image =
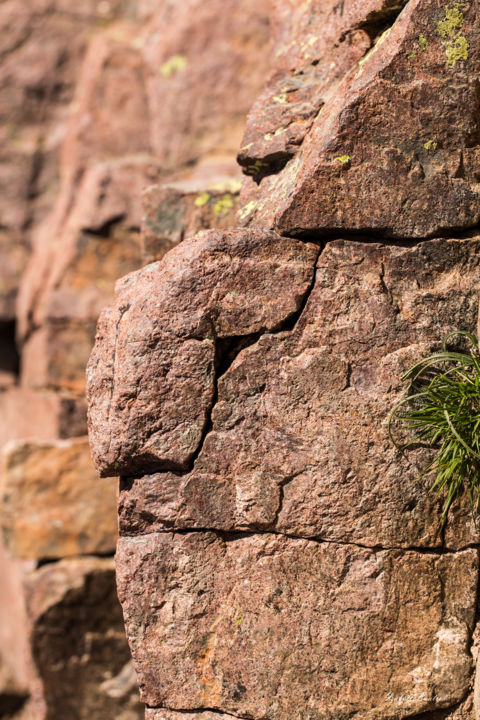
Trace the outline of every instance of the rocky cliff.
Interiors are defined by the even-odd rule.
[[[248,109],[260,91],[268,68],[269,14],[264,0],[184,1],[113,0],[70,3],[63,0],[5,0],[0,7],[1,48],[0,231],[0,443],[1,448],[0,515],[4,546],[0,552],[0,716],[25,720],[136,720],[144,715],[116,594],[113,555],[117,538],[116,481],[99,478],[91,462],[86,432],[85,365],[92,347],[98,314],[112,296],[115,279],[141,266],[152,253],[157,258],[193,228],[224,223],[238,201],[240,171],[235,161]],[[142,190],[156,182],[149,194],[173,194],[180,199],[166,220],[155,217],[155,243],[141,242]],[[206,202],[194,204],[200,191]]]
[[[192,234],[207,225],[220,199],[188,187],[148,195],[145,231],[151,255],[186,238],[161,260],[128,275],[117,284],[115,303],[102,312],[88,374],[90,436],[95,463],[101,476],[120,475],[120,538],[117,551],[117,580],[131,650],[148,720],[332,720],[469,719],[480,717],[475,681],[479,535],[466,506],[457,507],[442,535],[437,532],[442,503],[418,477],[418,468],[430,450],[418,447],[405,458],[397,453],[386,435],[388,412],[402,394],[401,373],[437,346],[450,329],[477,331],[480,242],[479,130],[480,8],[478,2],[448,3],[443,0],[275,1],[272,8],[273,52],[266,84],[250,112],[238,159],[245,172],[237,224]],[[186,232],[179,231],[181,208],[187,208]]]

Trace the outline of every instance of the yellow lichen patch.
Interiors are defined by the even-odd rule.
[[[457,5],[452,8],[449,7],[445,8],[445,17],[437,23],[437,31],[441,38],[452,38],[458,30],[463,26],[464,21],[464,17],[463,13],[459,9]]]
[[[287,104],[287,94],[286,92],[282,92],[282,93],[278,95],[273,97],[273,101],[278,104]]]
[[[232,198],[230,194],[227,194],[217,200],[213,208],[213,212],[216,217],[220,217],[224,216],[234,208],[234,203]]]
[[[287,128],[279,128],[272,133],[268,133],[264,135],[264,140],[269,141],[283,133],[286,132]]]
[[[201,192],[197,197],[194,202],[195,207],[201,207],[205,206],[208,202],[210,198],[210,194],[206,192]]]
[[[432,140],[428,140],[424,145],[424,148],[428,151],[432,150],[434,151],[437,149],[438,145],[439,144],[435,141],[431,139]]]
[[[343,164],[350,162],[350,158],[351,159],[349,155],[343,155],[335,158],[334,157],[334,162],[340,162]]]
[[[426,35],[420,34],[418,37],[418,43],[422,52],[425,51],[428,46],[428,42],[425,36]]]
[[[187,66],[187,58],[181,55],[173,55],[165,62],[161,65],[160,70],[160,74],[165,78],[169,78],[173,75],[177,73],[181,72],[185,70]]]
[[[416,53],[417,52],[413,51],[411,52],[407,55],[407,59],[412,59],[416,57]]]
[[[214,185],[209,188],[211,191],[218,192],[228,192],[233,194],[237,194],[240,192],[242,183],[240,179],[233,178]]]
[[[244,219],[254,211],[257,204],[255,201],[251,201],[237,212],[240,219]]]
[[[451,41],[445,44],[445,51],[447,59],[447,66],[451,68],[455,67],[457,61],[463,60],[467,60],[469,55],[469,45],[465,37],[460,34]]]

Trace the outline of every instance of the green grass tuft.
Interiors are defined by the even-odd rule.
[[[409,382],[406,397],[394,407],[389,417],[388,430],[391,440],[403,454],[411,446],[425,446],[435,449],[435,458],[420,472],[419,479],[430,473],[435,477],[430,490],[445,496],[440,526],[444,527],[450,509],[464,494],[468,494],[475,522],[478,515],[480,483],[480,355],[478,338],[467,332],[455,331],[447,336],[443,344],[443,350],[418,362],[401,379]],[[470,349],[465,351],[448,351],[448,343],[454,337],[469,341]],[[409,439],[405,442],[399,442],[393,435],[393,428]]]

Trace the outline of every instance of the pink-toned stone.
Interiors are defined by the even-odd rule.
[[[95,336],[95,322],[73,324],[61,322],[59,323],[47,323],[34,332],[23,346],[21,381],[23,388],[27,389],[59,391],[69,393],[83,394],[85,390],[85,369]]]
[[[241,183],[239,179],[226,176],[213,176],[206,183],[203,178],[180,181],[163,186],[152,186],[143,193],[142,237],[143,259],[145,263],[153,262],[162,258],[169,250],[180,242],[202,230],[216,228],[225,229],[234,225]]]
[[[84,399],[69,394],[43,391],[35,391],[23,388],[15,387],[0,394],[0,446],[11,440],[26,439],[49,440],[86,435],[86,404]]]
[[[468,651],[475,615],[475,597],[478,562],[476,549],[447,555],[397,551],[383,551],[269,535],[222,537],[209,531],[176,535],[168,533],[120,539],[117,558],[118,588],[142,695],[148,706],[187,710],[212,709],[242,717],[290,720],[302,711],[316,718],[399,718],[451,706],[462,699],[469,688],[472,661]]]
[[[10,555],[19,558],[47,559],[86,554],[105,554],[114,553],[117,535],[116,496],[116,483],[110,479],[100,479],[94,469],[90,456],[87,438],[50,443],[23,441],[7,444],[2,453],[0,471],[0,522],[6,548]]]
[[[239,352],[226,372],[218,379],[218,394],[212,413],[212,425],[192,469],[184,474],[169,472],[124,481],[120,498],[120,530],[127,535],[168,529],[275,530],[288,534],[381,547],[441,546],[437,533],[442,501],[427,492],[432,478],[417,479],[420,469],[430,456],[415,450],[406,458],[397,453],[387,433],[388,416],[404,389],[400,377],[414,362],[435,348],[453,327],[475,331],[478,312],[478,237],[465,240],[436,240],[405,248],[340,240],[329,243],[318,260],[314,286],[299,320],[291,331],[265,335]],[[447,533],[448,547],[462,547],[479,538],[464,507]],[[157,414],[165,422],[165,408]]]
[[[105,311],[99,321],[96,344],[87,369],[89,403],[90,437],[94,459],[101,474],[131,474],[145,469],[185,468],[193,457],[201,441],[215,393],[215,357],[221,340],[274,330],[296,313],[312,282],[318,247],[263,232],[209,231],[198,235],[175,248],[164,259],[124,278],[118,285],[115,305]]]
[[[372,230],[384,236],[400,238],[418,238],[476,226],[480,218],[480,197],[477,168],[479,156],[477,98],[472,80],[480,68],[478,5],[476,1],[459,6],[439,4],[437,0],[411,0],[366,56],[348,70],[348,61],[338,82],[330,87],[316,117],[297,154],[279,173],[263,179],[256,194],[241,211],[242,223],[252,227],[272,228],[284,234],[323,234],[353,231],[365,234]],[[329,72],[331,58],[328,53],[315,67],[315,75]],[[351,45],[345,40],[342,46],[347,57],[351,59]],[[261,163],[265,150],[261,149],[256,162]],[[456,12],[455,20],[449,21],[449,11]],[[253,126],[260,111],[258,107],[252,118]]]
[[[126,671],[130,662],[130,655],[125,636],[121,611],[116,594],[113,560],[89,557],[50,563],[31,573],[25,581],[31,645],[34,663],[41,681],[47,711],[41,720],[56,720],[60,718],[75,718],[79,720],[139,720],[144,717],[144,710],[138,699],[138,692],[131,682],[131,673]],[[112,691],[116,684],[117,692]]]

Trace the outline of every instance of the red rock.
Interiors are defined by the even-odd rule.
[[[10,440],[26,439],[49,440],[86,435],[86,405],[84,399],[63,393],[47,392],[38,392],[22,388],[9,388],[7,392],[0,393],[0,447]]]
[[[61,718],[77,718],[81,720],[140,720],[145,714],[138,700],[138,693],[132,686],[125,668],[131,660],[124,632],[121,610],[116,596],[113,559],[87,557],[50,563],[31,573],[25,582],[30,629],[30,639],[35,666],[40,677],[47,710],[45,720]],[[112,680],[123,673],[124,680],[118,679],[119,694],[112,693]]]
[[[48,323],[33,333],[23,347],[21,381],[24,389],[53,390],[81,394],[85,391],[85,368],[92,347],[95,334],[95,322],[72,324],[64,323]]]
[[[242,223],[253,227],[271,228],[285,234],[338,234],[349,230],[364,234],[373,231],[387,237],[418,238],[476,226],[480,219],[480,204],[477,170],[479,148],[476,138],[478,135],[477,100],[471,79],[479,73],[480,57],[478,47],[479,15],[476,1],[453,7],[439,5],[437,0],[412,0],[374,46],[373,49],[348,70],[352,58],[350,43],[344,42],[339,61],[332,60],[328,53],[323,62],[320,58],[314,76],[328,72],[329,62],[344,63],[338,84],[331,85],[298,154],[277,174],[263,179],[253,200],[241,212]],[[251,120],[255,134],[255,119],[261,111],[257,107]],[[257,164],[268,150],[260,149]],[[242,163],[251,162],[244,154]]]
[[[475,593],[478,562],[476,549],[443,556],[403,551],[383,551],[269,535],[222,537],[209,531],[174,535],[168,533],[120,539],[117,558],[118,587],[143,699],[152,707],[198,711],[203,707],[240,717],[290,719],[302,708],[313,717],[337,718],[355,715],[359,719],[405,717],[437,708],[450,707],[463,698],[470,686],[471,658],[468,651],[475,615]]]
[[[111,480],[100,480],[91,462],[87,439],[58,441],[54,443],[23,441],[9,444],[3,449],[0,471],[0,522],[6,548],[11,556],[24,559],[33,558],[41,560],[88,554],[106,554],[114,552],[117,537],[116,496],[116,483]]]
[[[128,535],[168,529],[275,530],[288,534],[381,547],[440,546],[437,533],[441,502],[427,492],[432,479],[418,480],[419,466],[430,456],[412,452],[407,459],[397,453],[387,434],[388,414],[404,390],[400,377],[411,365],[437,345],[452,327],[475,330],[478,312],[477,300],[479,237],[462,241],[448,240],[428,241],[410,248],[344,241],[329,242],[318,261],[315,284],[300,318],[291,331],[265,335],[239,353],[218,381],[218,394],[212,413],[212,424],[192,469],[184,473],[168,472],[124,481],[120,499],[121,532]],[[455,518],[447,535],[448,547],[462,547],[478,537],[465,508]],[[181,306],[194,306],[193,294],[180,298]],[[160,420],[168,422],[168,408],[163,405]],[[173,303],[168,302],[169,313],[174,317]],[[132,369],[132,360],[125,359],[126,366]],[[215,291],[223,294],[223,285]]]
[[[226,229],[235,224],[235,216],[238,205],[241,182],[236,178],[225,176],[216,176],[206,183],[203,178],[177,182],[162,186],[155,185],[148,188],[143,195],[142,242],[144,263],[153,262],[160,259],[173,247],[183,240],[205,229]]]
[[[93,456],[101,474],[130,474],[148,468],[185,468],[192,459],[200,443],[215,394],[215,348],[221,340],[276,329],[298,310],[312,282],[315,258],[319,250],[315,246],[282,239],[275,235],[261,232],[212,231],[200,234],[176,247],[164,259],[124,278],[118,285],[115,305],[103,313],[99,322],[96,345],[87,370],[90,411],[90,434]],[[162,407],[161,419],[157,412]]]

